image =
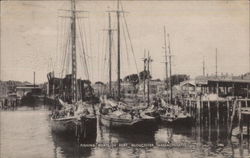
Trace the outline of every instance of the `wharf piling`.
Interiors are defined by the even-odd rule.
[[[0,99],[0,110],[12,110],[10,109],[14,110],[21,104],[21,100],[17,98],[9,98],[8,97]]]
[[[223,99],[211,100],[207,99],[202,100],[202,99],[203,98],[199,97],[197,99],[193,99],[189,98],[183,99],[182,104],[183,102],[183,108],[187,110],[185,111],[190,114],[190,115],[197,125],[205,126],[206,127],[211,128],[211,126],[217,127],[219,131],[222,127],[226,127],[228,132],[228,136],[232,136],[232,129],[238,126],[239,130],[240,136],[243,140],[243,125],[247,126],[247,131],[246,135],[249,136],[250,130],[250,107],[248,106],[250,102],[250,99]]]

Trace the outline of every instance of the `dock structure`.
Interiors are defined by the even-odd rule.
[[[250,99],[236,99],[235,102],[232,113],[231,118],[230,134],[232,135],[232,130],[233,122],[236,118],[238,121],[238,123],[239,135],[242,141],[243,137],[243,133],[244,135],[243,129],[243,125],[246,125],[247,129],[247,132],[244,134],[248,136],[248,141],[249,139],[250,129],[250,108],[248,103],[250,100]]]
[[[243,137],[242,129],[243,125],[247,125],[247,135],[249,136],[250,107],[250,103],[249,90],[250,80],[235,79],[221,78],[211,78],[205,77],[203,78],[199,78],[195,80],[195,87],[196,95],[183,95],[180,100],[180,102],[185,111],[190,114],[193,119],[198,124],[209,128],[212,126],[218,127],[219,130],[221,125],[227,125],[228,136],[232,136],[232,129],[238,125],[240,132],[240,137]]]

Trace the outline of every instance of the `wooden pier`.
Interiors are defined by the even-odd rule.
[[[17,98],[9,98],[8,97],[0,99],[0,110],[12,110],[10,109],[14,110],[21,104],[21,100]]]
[[[237,126],[239,127],[239,134],[242,139],[243,137],[243,125],[247,125],[247,134],[245,135],[249,136],[250,132],[250,99],[234,99],[202,100],[200,96],[198,99],[193,99],[189,98],[183,99],[181,104],[185,111],[191,115],[196,124],[208,127],[214,126],[227,125],[228,129],[229,136],[232,136],[232,129]]]
[[[231,130],[237,126],[242,129],[243,125],[247,125],[248,130],[247,134],[249,137],[249,129],[250,107],[250,93],[249,95],[250,80],[239,78],[232,77],[228,76],[201,76],[197,77],[193,83],[194,90],[190,93],[186,91],[180,96],[177,98],[186,112],[189,113],[195,122],[197,124],[208,127],[215,126],[227,125],[229,136],[233,135]]]

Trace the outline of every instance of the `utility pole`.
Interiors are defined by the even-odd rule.
[[[205,76],[205,64],[204,55],[203,58],[203,76]]]
[[[170,103],[172,103],[172,84],[171,81],[172,83],[171,77],[172,73],[171,60],[171,53],[170,42],[170,38],[168,33],[168,43],[169,55],[169,59],[170,73],[169,81],[170,93]]]
[[[217,67],[218,69],[217,60],[217,47],[216,49],[216,55],[215,53],[216,57],[215,55],[216,60],[215,58],[216,62],[216,73],[215,71],[216,78],[218,74]]]
[[[164,25],[164,46],[165,52],[164,50],[165,54],[165,64],[166,78],[166,87],[165,87],[167,91],[168,85],[168,66],[167,51],[166,36],[166,30]]]
[[[35,87],[35,71],[33,75],[34,89]]]

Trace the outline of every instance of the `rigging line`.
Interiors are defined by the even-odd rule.
[[[68,31],[67,29],[66,20],[65,18],[61,18],[61,35],[60,39],[61,37],[60,44],[61,48],[60,46],[60,52],[64,52],[65,50],[65,43],[69,42],[68,41],[68,34],[67,30]],[[65,56],[61,56],[61,57],[60,65],[63,66],[64,62],[63,64],[64,59],[63,57]]]
[[[63,39],[64,39],[66,38],[62,35],[64,35],[64,30],[65,32],[64,28],[65,24],[64,26],[65,23],[62,23],[67,19],[63,18],[59,18],[60,20],[60,30],[58,32],[60,33],[59,36],[60,34],[59,41],[60,39],[59,44],[58,53],[60,56],[60,58],[58,62],[59,68],[58,69],[59,72],[63,70],[59,67],[62,67],[63,67],[63,63],[64,59],[63,55],[64,54],[60,55],[61,53],[59,52],[64,52],[63,47]],[[60,8],[64,6],[64,3],[63,3]]]
[[[79,53],[79,57],[81,58],[79,58],[82,68],[86,67],[85,63],[83,59],[84,57],[83,58],[82,53]],[[83,76],[84,79],[84,75],[86,79],[88,79],[88,75],[86,70],[84,68],[84,71],[81,71],[81,72]],[[83,48],[78,48],[81,49],[82,49]],[[79,50],[81,51],[83,50]]]
[[[87,22],[87,24],[85,21],[84,26],[87,31],[87,27],[89,32],[86,32],[86,37],[85,37],[86,39],[88,35],[89,38],[88,43],[85,44],[88,44],[88,50],[89,58],[88,63],[91,68],[90,67],[91,71],[90,69],[90,76],[92,80],[93,78],[93,60],[94,56],[92,56],[93,54],[92,55],[91,40],[91,36],[90,27],[89,18]]]
[[[62,52],[65,54],[62,55],[62,59],[61,63],[60,63],[62,67],[61,72],[61,78],[63,76],[64,68],[67,56],[67,52],[66,54],[67,50],[68,49],[64,50],[62,48]],[[68,41],[70,39],[67,39],[67,43]],[[63,47],[63,46],[62,45],[62,47]]]
[[[117,53],[113,53],[113,59],[117,59]],[[116,52],[115,45],[112,45],[113,52]],[[113,33],[111,37],[112,43],[114,43],[114,38],[112,37],[114,37]],[[117,67],[113,67],[113,70],[116,71],[118,70],[114,68],[118,68]],[[116,76],[116,73],[115,74]]]
[[[125,59],[125,55],[127,58],[127,59],[128,65],[127,63],[128,67],[128,70],[130,65],[129,58],[129,54],[128,53],[129,51],[127,45],[126,35],[125,32],[124,27],[122,24],[122,29],[124,36],[125,46],[126,50],[126,56],[125,53],[124,56]],[[125,73],[129,74],[129,71],[128,71]],[[126,68],[126,70],[127,70],[127,69]]]
[[[98,74],[99,70],[99,60],[100,52],[99,54],[100,48],[100,43],[99,45],[100,41],[100,35],[98,34],[100,34],[98,31],[97,36],[97,72],[96,70],[97,74],[97,78],[99,81],[99,72]]]
[[[105,73],[106,75],[105,69],[106,71],[107,59],[107,50],[108,46],[107,48],[108,43],[108,39],[106,38],[104,46],[104,57],[103,55],[104,58],[103,63],[103,67],[102,76],[103,80],[107,81],[106,80],[106,76]]]
[[[84,39],[82,38],[83,34],[82,36],[82,31],[80,30],[82,30],[79,20],[78,21],[78,25],[80,37],[81,40],[82,52],[84,56],[85,66],[86,64],[87,78],[89,79],[88,64],[87,63],[86,56],[86,52],[84,48],[85,48],[84,45]]]
[[[63,55],[60,53],[63,52],[62,48],[63,47],[62,44],[63,35],[62,37],[63,31],[63,20],[62,18],[58,18],[59,20],[58,25],[59,23],[59,29],[57,30],[58,34],[58,52],[57,52],[59,56],[58,63],[57,62],[58,66],[57,65],[58,70],[56,71],[60,72],[61,70],[63,59]]]
[[[65,65],[66,70],[66,74],[72,74],[73,73],[72,70],[72,54],[68,52],[71,52],[71,50],[72,52],[71,47],[68,46],[72,46],[72,40],[70,40],[70,43],[67,47],[68,51],[67,55],[68,57],[66,61],[66,67]]]
[[[61,38],[62,36],[61,41],[61,52],[65,51],[64,50],[64,46],[65,34],[65,27],[66,23],[64,18],[63,17],[61,21],[62,23],[61,27],[62,25],[62,31]],[[65,58],[60,58],[62,59],[61,63],[62,65],[64,60],[63,59]],[[66,42],[68,40],[66,37]]]
[[[67,65],[68,67],[67,63],[70,61],[68,61],[69,59],[67,58],[70,58],[69,51],[70,53],[69,47],[71,43],[71,38],[70,37],[71,33],[68,29],[67,35],[65,39],[66,40],[64,46],[63,44],[64,48],[63,46],[63,51],[65,51],[65,59],[63,65],[64,63],[63,68],[66,69],[65,72],[66,75],[68,72],[68,70]],[[64,70],[63,71],[64,73]]]
[[[89,51],[88,44],[87,35],[85,30],[86,28],[84,24],[84,22],[82,19],[83,22],[83,26],[81,22],[80,24],[81,30],[82,31],[83,29],[83,34],[81,31],[81,36],[81,38],[85,40],[82,41],[85,41],[85,48],[86,48],[85,52],[85,56],[84,57],[87,69],[88,78],[88,80],[90,75],[89,70],[90,65],[89,62],[89,58],[87,57],[89,57],[88,53]],[[84,46],[84,43],[81,44]],[[83,27],[83,28],[82,30],[82,25]]]
[[[123,14],[125,24],[127,31],[128,37],[130,42],[132,54],[133,54],[134,60],[136,66],[137,74],[139,75],[138,67],[137,64],[135,56],[133,47],[130,35],[129,30],[128,32],[128,27],[125,15],[123,7],[122,2],[120,2],[122,11],[122,16]]]
[[[106,62],[104,66],[105,66],[105,67],[104,71],[107,70],[106,74],[105,71],[104,74],[105,75],[107,76],[105,76],[106,78],[104,79],[108,80],[108,73],[109,75],[108,70],[108,60],[109,62],[108,57],[109,52],[108,47],[109,44],[108,37],[107,35],[106,45],[105,58]]]
[[[59,56],[58,58],[59,54],[58,50],[59,44],[59,21],[57,17],[57,35],[56,39],[57,37],[56,46],[56,58],[55,63],[58,63],[59,62],[59,58],[58,60]],[[59,12],[57,9],[57,15],[58,17],[58,12]]]
[[[110,61],[112,63],[112,59],[116,59],[116,58],[113,58],[114,53],[113,52],[115,52],[115,50],[114,50],[114,45],[113,44],[111,44],[111,52],[110,53],[111,53],[109,58],[111,58],[111,61]],[[113,36],[115,35],[112,33],[110,34],[111,41],[109,42],[114,43],[114,41],[113,41]],[[109,71],[111,71],[112,74],[112,67],[110,67],[108,66],[108,72],[107,73],[109,74]],[[112,81],[112,75],[111,75],[111,81]],[[109,79],[109,76],[108,76],[108,79]],[[112,66],[113,64],[111,65]],[[110,60],[110,59],[109,60]],[[109,63],[108,63],[109,64]],[[114,66],[113,66],[114,67]]]
[[[62,21],[62,29],[61,40],[61,44],[60,42],[61,48],[60,47],[61,50],[59,51],[64,52],[66,48],[65,47],[65,43],[69,42],[68,41],[66,34],[66,30],[67,31],[65,27],[66,27],[66,19],[62,18],[61,23]],[[64,66],[64,63],[65,59],[63,59],[67,56],[63,56],[61,57],[61,61],[60,65],[63,66]],[[64,54],[66,55],[65,52]]]
[[[83,57],[81,53],[79,53],[80,59],[81,63],[80,61],[82,67],[85,68],[83,67],[87,67],[83,64],[85,63],[83,59]],[[83,76],[85,75],[86,78],[89,79],[88,75],[86,71],[81,71]],[[78,42],[80,42],[79,39]],[[80,49],[81,49],[81,48],[80,47]],[[85,74],[84,75],[84,73],[85,73]]]
[[[84,63],[82,59],[82,55],[84,50],[83,46],[82,45],[82,41],[81,43],[82,39],[80,34],[80,41],[79,38],[77,40],[79,47],[78,51],[81,52],[83,52],[78,54],[79,58],[80,56],[79,60],[81,64],[80,63],[81,67],[82,65],[83,71],[80,71],[84,77],[85,76],[87,79],[88,77],[86,70],[83,68],[87,66],[84,66]],[[81,28],[80,30],[80,28],[78,18],[77,20],[78,22],[77,23],[78,25],[77,26],[79,30],[79,35],[80,33]]]
[[[68,55],[67,50],[68,52],[68,46],[70,43],[70,32],[68,35],[66,46],[64,50],[64,56],[62,57],[64,57],[62,65],[63,66],[62,69],[61,77],[63,77],[64,73],[64,68],[66,64],[66,62]]]
[[[102,70],[103,66],[102,68],[103,64],[103,50],[105,43],[104,44],[105,40],[105,34],[102,34],[101,48],[100,55],[100,65],[99,69],[100,71],[99,72],[100,80],[102,80]]]
[[[92,31],[90,25],[90,21],[88,17],[88,21],[89,35],[89,39],[90,47],[89,45],[90,50],[90,54],[94,53],[93,52],[92,45],[92,38],[91,34],[92,36]],[[93,58],[91,64],[92,68],[91,71],[92,81],[93,79],[93,71],[94,73],[93,68]]]
[[[88,55],[89,50],[87,37],[86,30],[84,29],[86,29],[84,20],[79,20],[84,22],[80,23],[79,21],[80,25],[79,25],[81,29],[81,35],[83,40],[84,38],[83,42],[85,42],[85,49],[86,47],[85,53],[85,58],[86,58],[86,56],[89,57],[89,53]],[[90,64],[89,65],[89,60],[87,60],[85,59],[86,64],[87,65],[89,66]],[[88,75],[89,77],[89,71],[87,67]],[[83,25],[83,30],[82,28]],[[83,31],[83,35],[82,33]]]
[[[103,48],[101,60],[102,60],[101,65],[101,73],[102,71],[101,75],[101,79],[104,81],[106,81],[106,75],[105,77],[106,71],[105,73],[107,63],[105,62],[107,62],[107,58],[108,44],[108,34],[104,33],[103,36],[102,46]],[[105,22],[103,28],[106,28],[107,27],[106,24]]]
[[[106,74],[105,72],[106,76],[106,80],[108,81],[109,77],[109,72],[108,74],[109,70],[109,68],[110,67],[106,66],[106,72],[105,70]],[[108,65],[108,61],[107,59],[107,64],[105,65]],[[107,52],[107,54],[108,54],[108,53]]]
[[[60,28],[59,33],[59,43],[58,50],[59,48],[58,53],[62,54],[60,53],[63,52],[62,49],[62,40],[63,28],[62,30],[63,26],[62,27],[63,23],[61,17],[60,19],[59,17],[60,21],[60,26],[59,30]],[[62,64],[63,60],[63,55],[60,55],[60,60],[58,64],[59,64],[59,68],[63,66]],[[62,69],[58,70],[61,71],[61,70]]]
[[[101,74],[103,82],[104,81],[106,81],[105,74],[105,70],[107,63],[107,58],[108,44],[108,37],[105,32],[104,36],[103,47],[103,56],[102,57],[103,59],[102,66],[103,64],[102,69],[102,74]]]
[[[79,54],[80,57],[79,58],[81,66],[84,67],[83,57]],[[85,75],[86,79],[87,77],[86,71],[79,71],[82,73],[83,79]]]
[[[104,80],[106,80],[106,75],[105,77],[106,72],[105,74],[106,67],[107,57],[107,40],[105,40],[104,49],[104,54],[103,59],[104,57],[103,61],[103,65],[102,78]]]
[[[72,38],[70,25],[66,25],[64,26],[66,26],[65,30],[66,28],[65,33],[66,31],[65,35],[65,39],[64,37],[65,41],[63,42],[65,42],[65,46],[64,49],[66,52],[66,58],[67,56],[65,66],[66,72],[65,70],[65,75],[68,74],[72,74],[72,48],[71,50],[72,46]],[[67,24],[67,19],[65,19],[66,21],[65,20],[66,24]],[[68,23],[69,24],[70,24],[70,22]],[[68,37],[68,42],[67,40]]]
[[[106,39],[106,34],[103,35],[102,48],[103,48],[102,51],[101,61],[102,59],[101,66],[101,75],[100,73],[102,81],[104,79],[103,75],[104,76],[103,72],[104,70],[103,71],[105,64],[105,53],[106,49],[105,48],[106,44],[105,41],[106,43],[105,37]]]
[[[80,58],[82,62],[82,66],[83,68],[86,67],[87,68],[86,62],[84,62],[84,58],[83,55],[82,57],[83,53],[81,53],[79,54],[81,58]],[[80,52],[84,52],[83,48],[84,50],[82,43],[81,44],[80,40],[77,41],[79,41],[79,45],[82,45],[78,48],[81,49]],[[88,69],[84,69],[85,71],[84,71],[87,79],[89,80],[89,76],[88,71],[86,71]],[[80,34],[80,38],[82,42],[82,37]]]
[[[81,60],[81,53],[78,53],[79,52],[81,52],[81,48],[79,39],[77,38],[76,42],[77,43],[75,44],[80,46],[76,48],[78,48],[76,52],[77,52],[77,55],[76,53],[77,57],[76,60],[77,58],[77,66],[79,66],[79,68],[82,67],[83,67]],[[83,76],[84,76],[84,75],[83,71],[80,71],[80,73],[78,68],[78,74],[77,76],[80,76],[78,77]]]
[[[81,53],[81,58],[83,69],[84,67],[87,68],[87,64],[85,60],[85,58]],[[87,70],[89,69],[85,69],[85,71],[84,71],[86,79],[90,80],[89,79],[89,74]]]
[[[63,66],[61,65],[63,60],[61,52],[62,52],[62,42],[63,36],[62,38],[63,30],[63,19],[58,17],[59,15],[59,11],[57,11],[57,18],[58,16],[57,21],[57,42],[56,53],[57,55],[56,60],[55,64],[56,62],[56,71],[59,73],[61,71],[60,66]]]

